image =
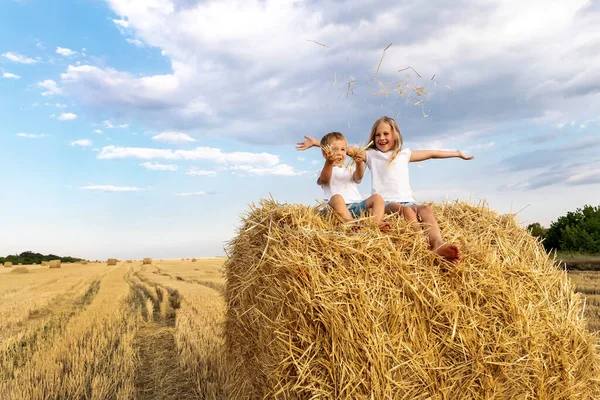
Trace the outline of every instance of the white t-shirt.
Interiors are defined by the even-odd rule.
[[[411,150],[407,148],[399,152],[392,163],[389,162],[394,151],[389,151],[384,153],[376,149],[366,149],[366,163],[371,172],[372,182],[372,194],[378,194],[382,196],[385,201],[404,202],[415,202],[409,182],[409,172],[408,165],[411,155]]]
[[[358,190],[357,184],[354,181],[352,176],[353,172],[343,167],[334,166],[332,170],[332,175],[329,183],[320,185],[323,189],[324,193],[324,199],[327,203],[335,194],[341,195],[346,203],[350,203],[359,202],[363,200]],[[317,176],[320,176],[321,172],[320,170]]]

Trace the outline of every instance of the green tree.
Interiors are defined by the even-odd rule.
[[[527,226],[527,230],[531,233],[532,236],[536,237],[541,240],[545,240],[547,232],[547,229],[543,227],[540,223],[536,222],[531,224]]]
[[[586,204],[583,208],[579,208],[574,212],[569,212],[564,216],[559,217],[558,220],[552,223],[546,234],[546,241],[543,243],[547,250],[553,250],[568,251],[586,253],[600,253],[600,206],[594,207]]]

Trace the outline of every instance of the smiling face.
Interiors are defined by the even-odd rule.
[[[376,128],[373,140],[375,144],[376,148],[382,152],[386,152],[394,149],[396,141],[393,128],[388,123],[384,122],[380,122]]]
[[[345,139],[334,139],[329,142],[327,152],[322,151],[323,158],[327,159],[329,154],[334,157],[334,166],[343,166],[345,160],[347,155],[347,143]]]

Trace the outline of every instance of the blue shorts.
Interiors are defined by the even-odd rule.
[[[395,203],[400,204],[400,205],[409,207],[413,206],[417,206],[418,204],[415,202],[400,202],[386,201],[384,202],[385,206],[387,206],[391,203]]]
[[[346,203],[346,205],[351,215],[355,218],[359,217],[362,214],[366,213],[367,209],[366,205],[367,201],[366,199],[359,202],[350,203]]]

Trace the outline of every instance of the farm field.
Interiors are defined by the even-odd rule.
[[[59,269],[37,266],[25,266],[30,272],[21,274],[13,272],[17,267],[0,269],[0,399],[83,398],[106,399],[193,399],[225,399],[223,390],[227,372],[224,361],[222,328],[225,316],[224,280],[220,271],[225,258],[206,258],[193,262],[189,260],[155,260],[149,265],[143,265],[141,261],[120,262],[114,267],[105,263],[65,264]],[[586,296],[586,311],[590,329],[600,331],[600,272],[577,272],[569,273],[577,290]]]

